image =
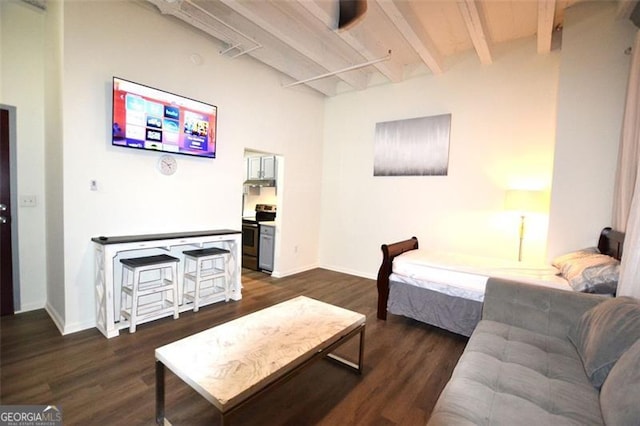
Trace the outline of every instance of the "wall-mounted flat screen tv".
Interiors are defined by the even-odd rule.
[[[113,77],[112,145],[210,158],[216,158],[217,107],[209,104],[116,77]]]

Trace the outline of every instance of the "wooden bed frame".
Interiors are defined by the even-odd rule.
[[[414,250],[419,248],[418,240],[415,236],[410,239],[390,244],[382,244],[381,249],[383,256],[382,262],[377,277],[378,300],[377,317],[385,321],[387,317],[387,308],[389,293],[389,277],[392,272],[392,265],[395,257],[410,250]],[[601,231],[598,241],[598,248],[600,252],[620,260],[622,256],[624,239],[625,235],[621,232],[613,230],[608,226]]]
[[[625,234],[621,232],[613,230],[609,227],[602,229],[599,239],[598,244],[598,248],[601,253],[608,255],[617,259],[621,260],[623,252],[623,248],[625,236]]]
[[[392,272],[392,264],[395,257],[407,251],[418,249],[418,240],[415,236],[410,239],[390,244],[383,244],[381,248],[383,255],[383,260],[379,270],[377,278],[378,298],[378,304],[377,317],[380,319],[386,320],[387,314],[387,305],[389,293],[389,277]]]

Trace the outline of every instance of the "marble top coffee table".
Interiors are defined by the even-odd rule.
[[[225,416],[244,402],[285,379],[318,358],[325,357],[351,369],[358,374],[362,373],[365,329],[365,319],[364,315],[306,297],[300,296],[209,329],[156,349],[156,422],[164,425],[164,380],[165,366],[215,406],[221,414],[221,420],[224,425]],[[360,337],[359,355],[357,364],[332,354],[333,350],[359,333]]]

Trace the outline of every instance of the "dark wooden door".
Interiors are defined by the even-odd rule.
[[[10,144],[9,137],[10,133],[9,124],[9,111],[5,109],[0,109],[0,315],[9,315],[14,313],[12,271],[11,216],[10,191]]]

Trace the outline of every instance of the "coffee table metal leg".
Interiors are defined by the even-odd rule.
[[[362,374],[363,370],[364,341],[365,331],[365,323],[360,328],[353,331],[346,336],[344,340],[347,340],[352,337],[359,332],[360,336],[360,345],[359,349],[358,362],[357,364],[346,359],[342,357],[329,352],[325,355],[328,360],[335,362],[340,365],[348,368],[352,370],[358,374]],[[339,341],[335,346],[341,345],[345,341]],[[331,346],[328,350],[334,349]]]
[[[360,342],[359,353],[358,366],[358,370],[359,374],[362,374],[363,370],[364,344],[365,346],[365,325],[363,325],[360,332]]]
[[[160,425],[164,425],[164,414],[165,390],[165,382],[164,378],[165,374],[165,366],[161,362],[156,360],[156,424]]]

